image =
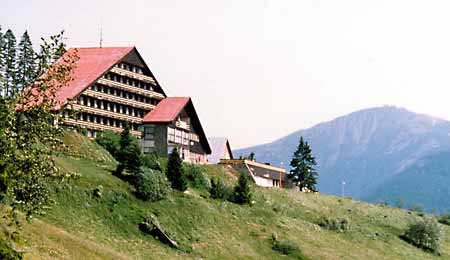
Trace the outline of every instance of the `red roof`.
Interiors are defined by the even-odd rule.
[[[75,97],[89,86],[134,49],[134,47],[97,47],[93,48],[76,48],[79,59],[76,63],[77,66],[72,75],[73,79],[70,83],[59,90],[56,95],[57,100],[63,104],[69,99],[71,99]],[[75,51],[75,48],[70,48],[67,53]]]
[[[158,103],[158,105],[143,118],[143,123],[161,123],[170,122],[176,119],[176,118],[182,110],[191,99],[188,97],[167,97]]]

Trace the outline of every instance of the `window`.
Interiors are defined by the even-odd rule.
[[[154,138],[154,127],[152,126],[145,126],[144,129],[144,140],[153,140]]]

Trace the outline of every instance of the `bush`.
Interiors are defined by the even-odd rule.
[[[440,254],[441,230],[438,223],[435,218],[428,218],[417,220],[409,224],[407,229],[405,233],[401,237],[402,239],[411,244],[426,251],[429,251],[435,254]]]
[[[253,196],[251,189],[249,176],[245,173],[241,173],[239,177],[238,182],[234,189],[234,192],[232,197],[232,201],[239,204],[250,204]]]
[[[226,200],[230,199],[232,193],[231,188],[230,188],[220,179],[215,179],[217,180],[212,179],[211,182],[210,194],[211,198],[216,199]]]
[[[308,258],[304,256],[298,246],[293,242],[289,240],[281,240],[281,241],[277,239],[276,235],[272,234],[272,243],[273,241],[272,248],[273,250],[285,255],[293,257],[297,259],[304,260],[308,260]]]
[[[166,178],[164,174],[159,171],[148,169],[150,168],[141,167],[140,171],[136,174],[135,183],[136,193],[137,197],[145,201],[156,201],[164,199],[168,196],[170,189],[170,185]]]
[[[444,214],[440,216],[439,217],[438,222],[442,224],[450,226],[450,214]]]
[[[95,140],[100,145],[106,150],[116,159],[117,159],[118,152],[120,151],[120,145],[119,143],[120,139],[120,135],[110,130],[107,130],[100,133],[99,134]]]
[[[157,155],[153,154],[141,154],[141,165],[144,167],[162,172],[162,167],[159,161],[159,159]]]
[[[318,225],[326,229],[335,231],[340,232],[344,232],[349,230],[350,226],[348,219],[338,219],[327,217],[323,217],[318,221]]]
[[[211,186],[211,184],[209,178],[203,174],[200,167],[196,165],[188,165],[185,172],[185,176],[191,187],[199,189],[204,189],[209,190]]]
[[[181,191],[185,191],[187,188],[187,183],[182,165],[182,160],[179,153],[177,148],[173,148],[172,152],[169,155],[166,172],[166,175],[171,184],[172,188]]]
[[[2,239],[0,239],[0,259],[5,260],[19,260],[23,259],[23,254],[19,252],[17,252],[8,245],[7,242]]]

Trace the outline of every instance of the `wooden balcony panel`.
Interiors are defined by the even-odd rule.
[[[163,94],[155,92],[155,91],[146,90],[141,88],[125,84],[115,81],[103,78],[100,78],[97,82],[97,83],[109,86],[120,89],[147,96],[148,97],[160,99],[164,99],[165,98]]]
[[[85,127],[91,129],[102,131],[109,130],[116,132],[121,132],[124,130],[122,129],[123,128],[106,125],[96,123],[92,122],[88,122],[80,120],[78,120],[70,118],[63,118],[62,120],[63,124],[75,126]],[[133,130],[129,130],[131,134],[140,137],[142,137],[142,132]]]
[[[108,94],[88,89],[81,94],[88,96],[103,100],[111,101],[111,102],[123,104],[147,110],[151,110],[155,108],[155,105],[150,104],[137,101],[133,100]]]
[[[113,67],[110,71],[117,74],[139,80],[149,83],[150,83],[155,86],[156,86],[156,81],[152,77],[145,75],[137,73],[127,70],[117,67]]]
[[[142,118],[126,115],[119,113],[91,107],[77,104],[73,104],[71,109],[78,111],[82,111],[90,113],[96,115],[98,115],[112,118],[126,121],[134,123],[142,123]]]

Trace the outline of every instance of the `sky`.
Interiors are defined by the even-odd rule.
[[[450,120],[450,1],[444,0],[375,0],[177,0],[97,0],[58,1],[42,0],[2,0],[0,21],[3,31],[11,27],[18,38],[27,29],[37,47],[40,38],[56,34],[65,29],[69,47],[86,47],[99,46],[101,26],[103,30],[103,46],[136,46],[168,96],[191,96],[207,136],[227,136],[233,149],[270,142],[291,133],[357,110],[384,105],[392,105]]]

